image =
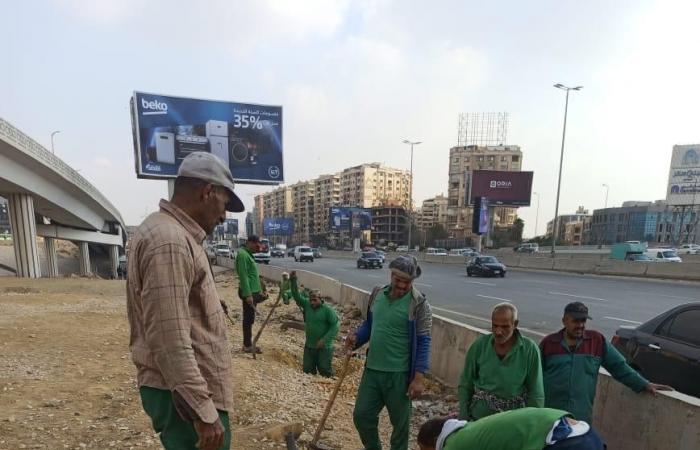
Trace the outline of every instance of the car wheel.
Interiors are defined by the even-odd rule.
[[[500,277],[503,278],[504,278],[506,274],[505,273],[504,271],[503,273],[501,273]]]
[[[264,263],[267,265],[269,265],[270,261],[265,261]]]
[[[380,265],[378,266],[380,270],[381,269],[383,268],[383,265]]]
[[[310,262],[314,262],[314,259],[312,258],[308,261]]]
[[[299,262],[297,258],[295,256],[294,258],[295,262]]]
[[[472,277],[472,272],[468,269],[467,268],[467,272],[466,272],[468,277]]]
[[[357,263],[357,269],[361,269],[361,267],[359,263]]]

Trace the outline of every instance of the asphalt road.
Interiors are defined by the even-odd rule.
[[[700,301],[700,283],[636,279],[632,278],[569,274],[560,272],[532,271],[511,269],[505,278],[487,278],[467,277],[464,266],[422,263],[423,275],[413,284],[426,294],[435,314],[477,327],[490,329],[490,311],[495,304],[506,301],[511,302],[517,306],[520,314],[520,329],[531,337],[538,338],[561,328],[561,319],[565,305],[573,301],[580,301],[586,304],[593,320],[589,321],[588,328],[599,330],[610,338],[620,325],[635,326],[677,305],[693,301]],[[323,258],[317,259],[313,262],[296,263],[292,258],[272,258],[271,264],[290,270],[307,270],[328,276],[362,289],[368,290],[377,285],[389,283],[390,275],[386,263],[383,269],[357,269],[355,260]]]

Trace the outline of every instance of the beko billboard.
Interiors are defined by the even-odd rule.
[[[501,171],[477,170],[472,172],[471,180],[470,199],[470,204],[474,204],[474,197],[487,197],[490,205],[519,206],[530,206],[533,176],[533,172],[515,171]]]
[[[675,145],[673,150],[668,182],[667,195],[666,199],[668,204],[673,206],[684,205],[695,205],[700,199],[700,166],[700,145]]]
[[[135,157],[137,178],[175,178],[181,161],[190,153],[196,151],[210,152],[221,158],[230,169],[235,180],[245,184],[279,184],[283,182],[282,107],[207,100],[134,92],[131,102],[132,127],[134,136]]]

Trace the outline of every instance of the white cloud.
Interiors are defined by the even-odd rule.
[[[104,24],[115,24],[123,22],[133,16],[140,9],[136,6],[142,3],[135,0],[101,0],[97,1],[87,0],[55,0],[56,4],[78,18],[91,23],[96,22]]]

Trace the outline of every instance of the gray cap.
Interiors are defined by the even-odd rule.
[[[232,212],[241,212],[245,210],[243,203],[234,191],[234,181],[231,173],[220,158],[210,153],[201,151],[191,153],[184,158],[178,170],[178,176],[199,179],[218,186],[222,186],[228,189],[230,199],[226,206],[226,210]]]
[[[418,278],[421,274],[421,270],[415,257],[411,255],[401,255],[392,261],[389,266],[390,270],[394,273],[398,275],[412,280]]]

